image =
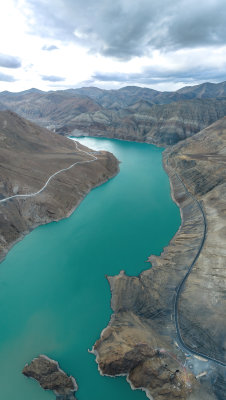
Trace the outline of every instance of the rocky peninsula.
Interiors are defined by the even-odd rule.
[[[102,151],[95,156],[91,150],[75,143],[71,140],[60,136],[30,122],[10,111],[0,111],[0,118],[0,223],[1,227],[0,242],[0,260],[4,257],[11,246],[36,226],[61,219],[70,215],[89,191],[117,174],[119,168],[117,159],[110,153]],[[24,194],[36,193],[43,187],[50,177],[60,170],[64,170],[50,180],[44,191],[32,197],[19,197]],[[10,200],[2,201],[11,196]]]
[[[56,400],[71,400],[75,399],[75,392],[79,389],[75,379],[71,376],[68,376],[59,366],[58,362],[49,358],[43,354],[38,357],[33,359],[30,364],[26,364],[22,372],[26,377],[32,378],[39,382],[40,386],[45,390],[49,390],[53,391],[56,396]]]
[[[148,259],[152,266],[137,277],[126,276],[122,270],[118,276],[108,277],[112,295],[111,306],[114,312],[107,328],[103,330],[101,337],[95,344],[93,350],[96,355],[100,373],[113,376],[124,374],[132,387],[145,390],[148,397],[158,400],[191,399],[197,400],[206,399],[223,399],[226,391],[225,378],[226,355],[225,350],[225,308],[225,288],[226,280],[225,263],[226,259],[225,248],[226,204],[225,200],[226,182],[225,162],[226,158],[226,117],[191,138],[166,150],[163,157],[164,166],[170,178],[173,198],[180,208],[182,221],[180,229],[159,257],[153,255]]]

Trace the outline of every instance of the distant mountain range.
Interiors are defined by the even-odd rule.
[[[147,88],[129,86],[116,90],[105,90],[94,87],[87,87],[57,91],[44,92],[35,88],[17,93],[5,91],[0,93],[0,110],[8,109],[33,122],[64,135],[69,134],[73,132],[78,135],[103,136],[132,140],[145,141],[161,145],[173,144],[198,132],[202,129],[226,115],[226,82],[215,84],[208,82],[200,85],[185,87],[174,92],[162,92]]]
[[[197,98],[203,99],[208,98],[219,98],[226,97],[226,82],[215,84],[207,82],[203,84],[194,86],[185,87],[174,92],[162,92],[147,88],[143,88],[134,86],[129,86],[116,90],[104,90],[94,87],[87,87],[79,89],[69,89],[69,92],[87,96],[91,98],[105,108],[118,109],[127,107],[141,100],[145,100],[152,104],[171,104],[169,103],[185,100],[189,100]]]

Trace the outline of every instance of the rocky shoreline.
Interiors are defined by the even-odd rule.
[[[224,265],[226,256],[222,250],[216,262],[218,266],[218,277],[215,269],[210,270],[208,259],[217,254],[216,245],[220,251],[223,245],[222,230],[225,226],[222,212],[225,208],[225,201],[222,193],[218,198],[214,192],[225,191],[226,175],[221,173],[225,159],[223,142],[226,141],[226,118],[224,118],[191,139],[167,149],[164,153],[163,162],[171,182],[172,196],[180,208],[182,220],[181,227],[160,256],[151,256],[149,260],[153,267],[143,272],[137,277],[130,277],[121,272],[118,276],[108,277],[112,295],[111,306],[114,312],[109,323],[94,346],[98,364],[102,374],[112,375],[125,374],[133,387],[145,389],[155,400],[166,399],[221,399],[221,393],[225,392],[224,368],[211,361],[203,361],[178,346],[177,332],[175,328],[175,302],[176,290],[196,256],[203,238],[203,218],[195,198],[202,202],[208,225],[207,238],[202,251],[182,291],[178,306],[178,317],[182,336],[187,348],[224,362],[225,353],[222,344],[225,328],[225,313],[224,286],[226,279]],[[185,370],[177,365],[176,359],[192,372],[189,384]],[[209,238],[212,234],[215,248],[211,256],[211,243],[208,248]],[[221,239],[217,242],[215,237],[217,228],[221,231]],[[215,303],[206,300],[207,291],[210,299],[215,299]],[[214,159],[214,164],[209,162],[210,157]],[[216,216],[221,213],[221,222]],[[197,279],[197,273],[203,275]],[[207,251],[208,258],[203,258]],[[210,232],[211,223],[214,229]],[[186,189],[195,197],[189,195]],[[213,334],[213,324],[215,324],[215,329]],[[172,380],[172,370],[175,375]],[[202,186],[208,181],[209,185]],[[211,213],[209,210],[211,201]],[[164,363],[162,358],[164,353]]]

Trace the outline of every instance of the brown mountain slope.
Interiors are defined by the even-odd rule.
[[[171,145],[188,137],[193,135],[212,123],[226,115],[226,100],[212,99],[197,99],[195,100],[178,102],[165,105],[151,105],[146,101],[139,102],[127,108],[118,111],[108,110],[103,110],[92,113],[84,113],[74,118],[65,126],[57,131],[60,133],[69,133],[74,131],[75,136],[80,134],[94,136],[100,136],[153,143],[160,146]]]
[[[169,165],[179,174],[188,189],[201,203],[205,213],[207,229],[207,234],[203,249],[188,279],[179,304],[180,323],[183,337],[186,343],[199,351],[226,362],[226,267],[225,237],[226,231],[226,117],[225,117],[188,140],[171,148],[167,152]]]
[[[94,349],[101,372],[110,375],[127,374],[133,387],[145,389],[155,400],[190,400],[225,399],[226,388],[225,369],[220,363],[226,364],[226,346],[225,342],[226,322],[226,298],[225,294],[226,280],[225,226],[226,225],[226,117],[192,137],[168,149],[163,153],[165,167],[170,177],[173,197],[181,209],[182,222],[179,230],[160,256],[151,256],[149,260],[153,267],[143,272],[137,277],[128,276],[122,271],[119,275],[108,277],[112,295],[111,306],[114,312],[108,326],[102,333],[100,339],[95,343]],[[184,342],[195,354],[191,353],[182,345],[177,329],[176,316],[178,316],[179,331]],[[178,291],[186,273],[190,273],[182,289]],[[200,353],[213,360],[206,361],[199,360]],[[199,378],[193,379],[187,371],[193,371]],[[207,228],[205,232],[205,220]]]
[[[118,170],[118,162],[112,154],[105,152],[100,152],[97,156],[98,160],[94,160],[95,157],[78,150],[89,150],[79,145],[77,150],[76,144],[70,140],[53,133],[30,122],[9,111],[1,111],[0,116],[0,223],[1,228],[0,241],[0,257],[18,239],[35,226],[65,217],[72,212],[84,196],[94,187],[100,184],[116,174]],[[55,176],[41,193],[33,197],[21,198],[17,197],[2,203],[1,199],[19,194],[35,193],[41,189],[52,174],[75,163],[76,162],[83,162],[74,166],[74,167]],[[88,159],[93,161],[87,163]]]

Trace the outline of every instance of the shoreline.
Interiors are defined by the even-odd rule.
[[[71,134],[65,134],[67,135],[62,135],[62,136],[70,138],[85,138],[106,139],[127,142],[138,143],[149,144],[155,146],[155,147],[163,149],[163,152],[167,147],[157,144],[153,144],[155,143],[140,140],[140,141],[135,140],[131,139],[125,139],[113,137],[108,137],[100,135],[94,136],[88,135],[90,136],[85,135],[75,136]]]
[[[9,244],[0,254],[0,264],[4,261],[7,256],[9,252],[15,245],[21,241],[30,233],[35,229],[40,226],[41,226],[54,222],[58,222],[65,219],[69,218],[79,206],[86,196],[93,190],[106,183],[112,179],[117,176],[120,171],[120,162],[117,160],[118,161],[117,170],[110,178],[107,178],[92,187],[89,188],[89,189],[66,214],[62,217],[61,217],[54,219],[50,219],[46,221],[40,223],[36,223],[32,225],[29,229],[21,233],[17,239]],[[22,201],[26,201],[26,199],[19,199],[19,201],[22,200]]]

